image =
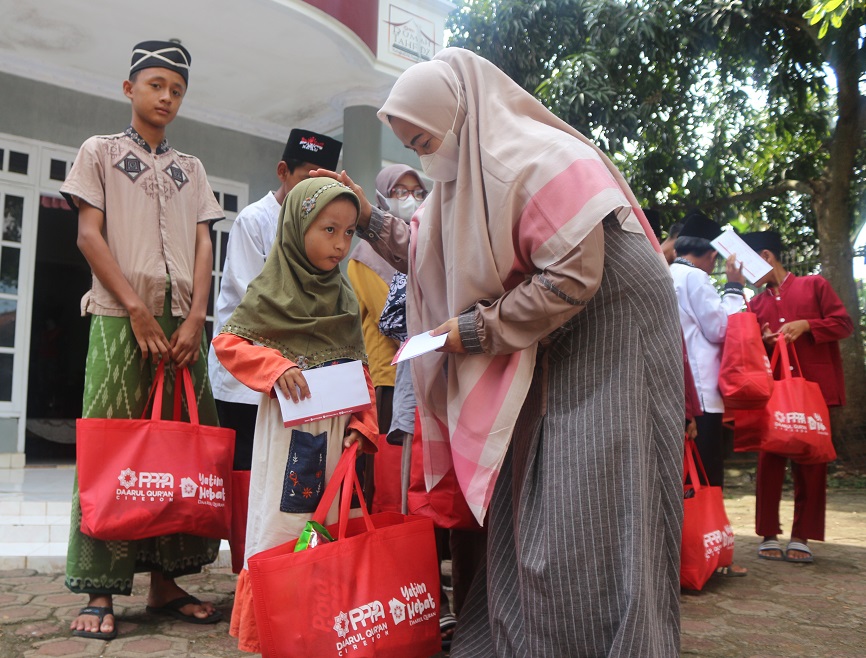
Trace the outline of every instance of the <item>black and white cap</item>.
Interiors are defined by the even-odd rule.
[[[138,71],[147,68],[165,68],[176,72],[182,76],[187,85],[191,56],[188,50],[178,42],[154,40],[138,43],[133,50],[129,74],[131,76]]]

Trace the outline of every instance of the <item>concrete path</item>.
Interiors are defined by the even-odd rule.
[[[748,577],[712,580],[701,593],[682,593],[682,650],[684,656],[761,658],[806,657],[863,658],[866,650],[866,490],[829,490],[826,542],[814,544],[815,564],[804,565],[756,559],[757,537],[753,536],[754,491],[747,472],[738,485],[736,477],[730,479],[726,503],[736,534],[736,562],[750,569]],[[58,656],[233,658],[250,655],[238,652],[224,621],[214,626],[196,626],[164,618],[153,618],[145,613],[145,576],[141,577],[132,597],[120,597],[114,606],[119,618],[119,637],[110,643],[69,637],[68,623],[84,602],[84,596],[72,595],[63,586],[63,575],[20,569],[0,572],[0,658]],[[227,619],[230,615],[235,577],[224,568],[181,579],[183,586],[201,598],[215,601]],[[783,505],[784,527],[789,528],[792,511],[789,492]]]

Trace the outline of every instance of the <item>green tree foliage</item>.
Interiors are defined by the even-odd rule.
[[[855,7],[866,7],[866,3],[862,0],[829,0],[824,2],[820,2],[811,7],[808,11],[804,13],[804,18],[808,20],[811,25],[820,25],[818,32],[818,38],[821,39],[825,37],[831,25],[835,28],[841,27],[842,22],[849,11]]]
[[[715,3],[675,0],[617,2],[613,0],[467,0],[452,18],[452,44],[471,49],[494,62],[527,90],[538,95],[553,112],[595,140],[613,156],[645,203],[669,212],[671,222],[693,204],[713,208],[720,219],[789,226],[788,238],[804,249],[813,244],[814,221],[808,201],[796,198],[811,191],[803,181],[818,177],[823,163],[818,154],[831,136],[835,106],[829,91],[821,55],[808,39],[792,45],[776,37],[765,49],[752,30],[735,41],[726,38],[745,21],[753,21],[747,2],[739,3],[740,11],[717,9]],[[795,51],[774,62],[771,55],[780,47]],[[741,41],[752,42],[745,51]]]
[[[820,19],[807,0],[465,0],[451,19],[452,44],[469,48],[490,59],[558,115],[597,142],[617,162],[643,204],[662,210],[669,224],[691,207],[700,207],[720,221],[731,221],[740,229],[776,228],[804,257],[820,257],[821,270],[837,290],[859,326],[859,308],[851,265],[851,242],[866,218],[866,50],[862,25],[866,22],[866,2],[822,2]],[[844,342],[850,408],[866,423],[866,380],[860,338]],[[824,17],[834,26],[819,39]],[[834,18],[843,7],[847,13],[842,21]]]

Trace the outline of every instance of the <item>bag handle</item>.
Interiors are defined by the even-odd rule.
[[[151,419],[156,420],[161,419],[162,405],[162,399],[164,384],[165,371],[164,360],[160,360],[156,369],[147,401],[142,412],[141,419],[146,419],[148,407],[153,404],[151,411]]]
[[[338,540],[345,538],[350,512],[352,495],[353,491],[357,493],[360,507],[365,523],[368,532],[375,529],[366,504],[361,486],[357,475],[357,471],[354,465],[349,469],[343,482],[341,497],[341,505],[339,519]]]
[[[694,439],[686,438],[685,445],[685,464],[683,482],[685,483],[687,474],[696,493],[704,486],[709,486],[709,480],[707,475]]]
[[[191,424],[196,425],[200,424],[194,389],[188,368],[184,367],[176,370],[173,419],[180,420],[181,402],[181,386],[186,398]],[[165,368],[165,360],[160,360],[155,373],[153,382],[147,403],[142,414],[142,419],[146,418],[147,406],[152,402],[151,420],[160,420],[162,416],[162,407],[164,384],[166,375]],[[177,385],[178,377],[181,381],[181,385]]]
[[[181,386],[177,386],[177,378],[181,377],[183,392],[187,401],[187,406],[191,424],[196,425],[200,424],[194,388],[191,375],[188,368],[184,367],[176,371],[176,383],[175,388],[173,418],[178,421],[181,419],[182,403]]]
[[[344,450],[334,470],[311,520],[323,525],[328,512],[331,507],[334,500],[345,477],[347,470],[353,465],[357,452],[357,444],[353,444],[350,448]]]
[[[372,531],[374,527],[364,500],[354,467],[359,445],[356,441],[349,449],[344,450],[338,462],[311,520],[324,525],[326,516],[342,486],[342,492],[339,520],[340,525],[338,539],[344,538],[349,516],[352,489],[357,486],[362,513],[364,516],[368,531]]]
[[[790,343],[791,344],[786,344],[786,348],[791,356],[796,367],[797,371],[802,378],[803,376],[803,372],[801,368],[797,353],[794,344]]]
[[[784,380],[793,378],[791,371],[791,363],[789,357],[789,350],[792,355],[798,371],[802,377],[802,372],[798,358],[793,344],[788,345],[783,335],[778,334],[775,348],[771,362],[771,368],[774,372],[777,364],[780,363],[781,373],[780,379]]]
[[[701,487],[693,457],[690,445],[690,439],[686,438],[684,446],[684,462],[683,483],[684,487],[689,480],[697,492]]]

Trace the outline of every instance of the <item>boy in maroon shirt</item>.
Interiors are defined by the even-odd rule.
[[[841,406],[846,402],[839,342],[853,333],[853,323],[844,306],[826,279],[817,275],[798,277],[787,271],[781,263],[782,242],[779,233],[772,231],[746,233],[743,238],[749,246],[763,257],[774,269],[755,285],[766,285],[765,290],[753,298],[751,305],[761,325],[767,350],[771,353],[779,336],[794,344],[804,379],[818,383],[828,406]],[[796,562],[813,562],[812,553],[807,544],[809,539],[824,541],[826,495],[826,464],[807,465],[792,463],[794,486],[794,518],[790,541],[784,551],[777,538],[780,532],[779,511],[786,459],[778,455],[762,452],[759,456],[756,487],[757,493],[756,532],[764,538],[758,550],[758,558]]]

